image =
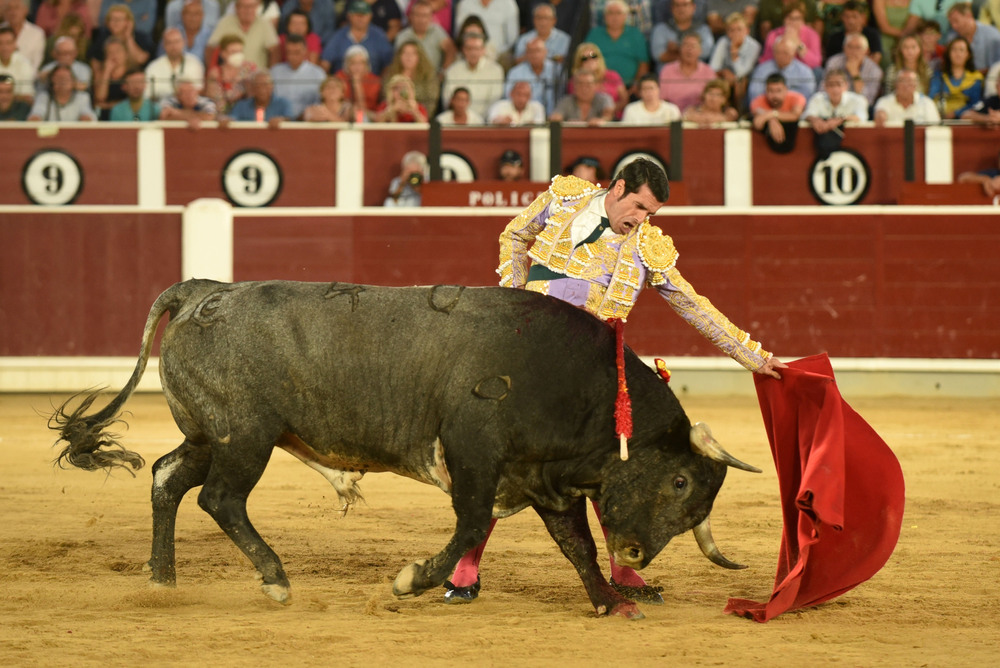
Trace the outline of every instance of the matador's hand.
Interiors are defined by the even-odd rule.
[[[760,374],[767,375],[780,380],[782,375],[775,369],[782,368],[788,368],[788,366],[780,361],[776,357],[772,356],[760,367],[754,372]]]

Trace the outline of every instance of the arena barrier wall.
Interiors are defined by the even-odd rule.
[[[107,384],[117,388],[131,372],[148,309],[158,294],[175,281],[194,276],[224,280],[287,279],[405,285],[441,284],[496,285],[497,236],[519,209],[427,208],[416,210],[305,208],[239,209],[218,200],[200,200],[187,207],[166,206],[153,211],[132,207],[0,207],[0,391],[60,391]],[[994,269],[1000,234],[994,207],[757,207],[670,207],[653,220],[676,240],[681,273],[723,312],[784,359],[825,352],[837,359],[836,370],[852,374],[847,386],[856,394],[1000,395],[1000,281]],[[628,322],[626,340],[640,355],[668,357],[679,391],[732,393],[753,392],[749,376],[673,313],[652,290],[646,290]],[[156,387],[155,364],[147,374],[145,387]]]
[[[128,124],[114,123],[88,124],[0,123],[0,142],[5,147],[0,176],[8,186],[0,191],[0,205],[127,205],[148,208],[186,204],[198,198],[222,198],[244,207],[337,207],[347,209],[381,205],[404,153],[412,149],[428,153],[430,137],[427,124],[314,125],[301,123],[270,130],[253,123],[235,123],[223,129],[210,122],[196,132],[179,123]],[[685,192],[684,205],[709,206],[848,204],[879,205],[914,201],[903,196],[907,149],[904,127],[848,127],[842,149],[823,161],[816,159],[811,129],[800,127],[795,151],[780,155],[768,148],[761,135],[744,126],[733,124],[721,128],[627,127],[444,128],[441,134],[442,168],[449,179],[465,181],[496,179],[499,156],[510,147],[524,156],[530,181],[545,182],[580,155],[595,156],[609,173],[636,153],[658,159]],[[996,168],[998,145],[992,131],[969,124],[914,128],[912,150],[913,184],[952,184],[960,172]],[[985,195],[973,193],[971,204],[990,204]]]

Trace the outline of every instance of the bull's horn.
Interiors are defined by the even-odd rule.
[[[708,425],[701,421],[691,427],[690,438],[692,450],[697,453],[736,468],[750,472],[761,473],[761,469],[745,463],[737,459],[724,450],[720,444],[715,440]]]
[[[693,532],[699,547],[705,556],[715,564],[728,569],[746,569],[746,565],[733,562],[729,560],[721,553],[716,544],[712,535],[709,517],[693,528]]]

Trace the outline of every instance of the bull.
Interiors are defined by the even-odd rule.
[[[245,503],[276,446],[284,449],[330,480],[345,511],[361,497],[357,484],[366,472],[389,471],[437,486],[450,495],[457,522],[451,540],[438,554],[402,568],[392,586],[396,597],[415,596],[442,585],[461,556],[485,538],[491,517],[506,517],[531,506],[579,574],[597,613],[642,618],[637,606],[610,587],[597,564],[597,550],[587,522],[585,496],[597,501],[607,533],[607,547],[619,565],[645,568],[673,536],[693,529],[703,553],[720,566],[741,568],[721,555],[711,536],[708,517],[729,465],[756,470],[726,454],[703,425],[692,425],[668,385],[627,348],[625,362],[634,426],[627,462],[619,458],[614,417],[617,384],[613,330],[584,311],[553,298],[522,290],[449,286],[399,288],[278,281],[228,284],[194,279],[170,287],[157,298],[147,318],[138,360],[128,383],[102,410],[90,412],[96,391],[71,408],[72,398],[56,410],[49,421],[65,444],[56,462],[86,469],[141,468],[145,462],[108,433],[145,370],[158,323],[167,312],[171,318],[162,335],[159,370],[165,398],[184,439],[178,448],[157,460],[152,467],[153,540],[149,565],[153,584],[176,584],[174,535],[177,507],[188,490],[201,485],[198,502],[260,572],[264,593],[281,603],[290,599],[289,581],[279,558],[251,525]]]

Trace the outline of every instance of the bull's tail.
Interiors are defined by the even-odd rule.
[[[64,469],[67,464],[88,470],[123,468],[132,475],[144,465],[144,459],[137,453],[128,450],[117,440],[120,436],[107,430],[117,423],[125,424],[120,417],[121,409],[136,388],[145,370],[158,324],[165,313],[170,312],[173,317],[191,292],[192,282],[175,284],[159,296],[152,306],[145,325],[140,353],[134,370],[127,384],[102,410],[90,415],[86,414],[95,400],[105,390],[99,390],[75,395],[62,404],[49,418],[48,427],[60,433],[55,445],[66,442],[55,463]],[[75,402],[82,394],[86,394],[75,409],[70,409],[70,404]]]

